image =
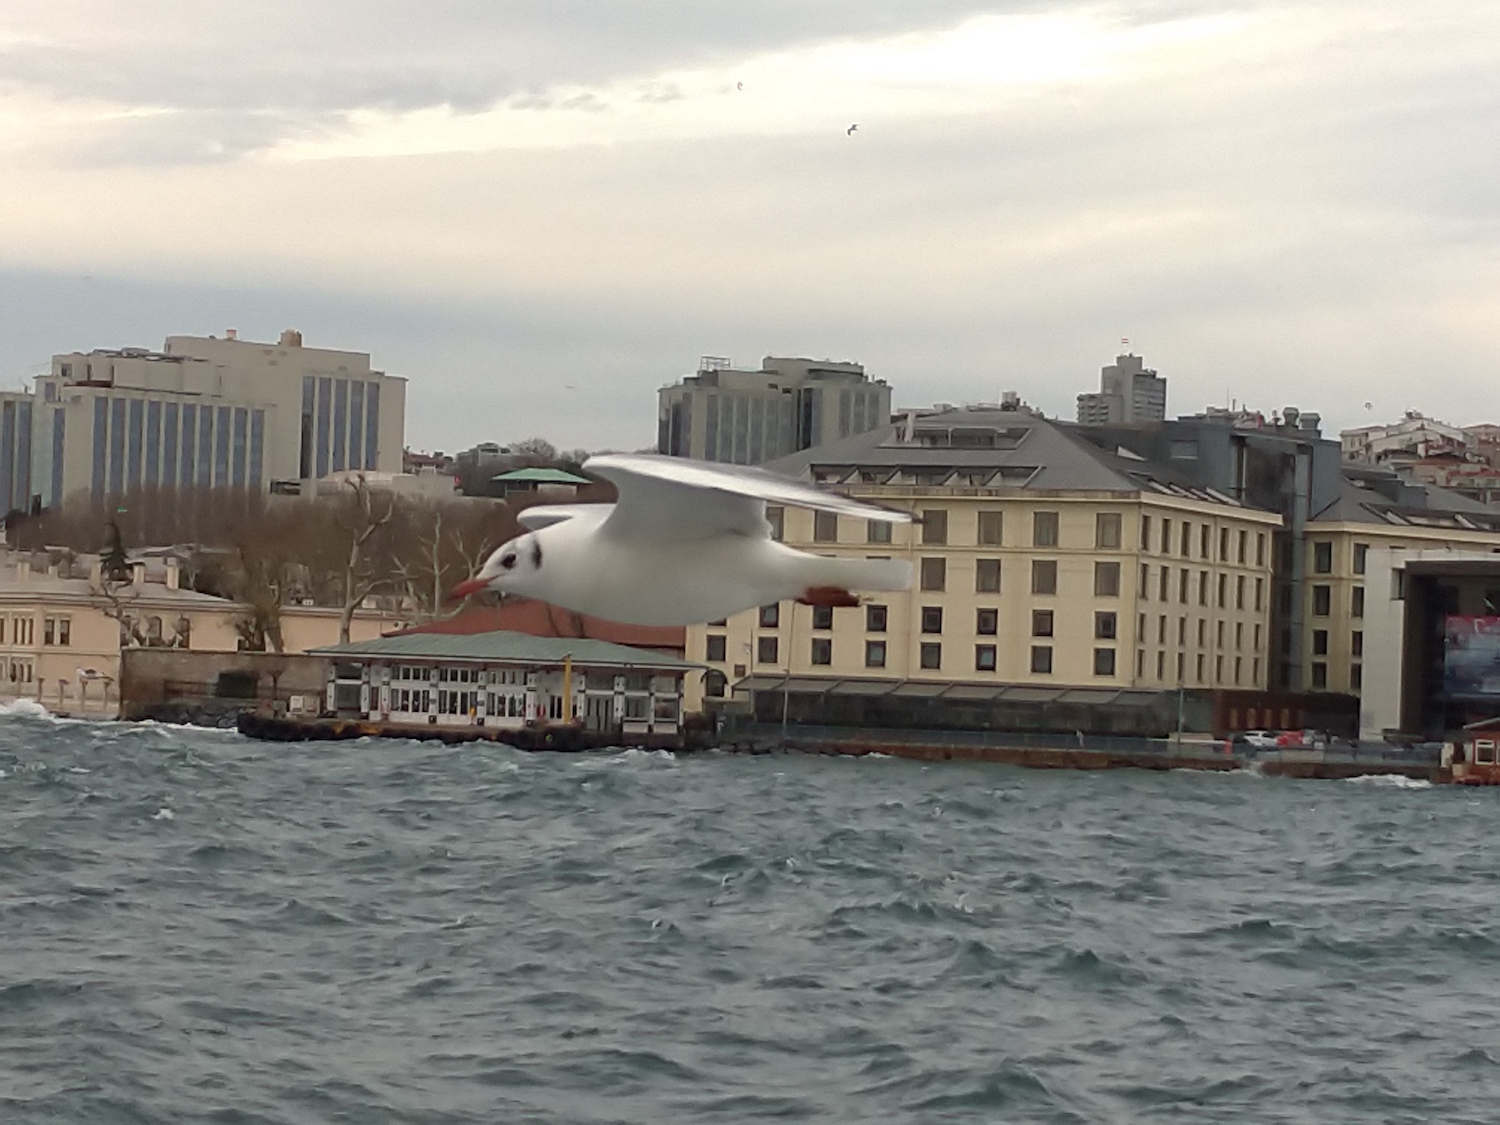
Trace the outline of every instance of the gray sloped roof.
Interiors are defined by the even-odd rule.
[[[425,659],[553,664],[561,664],[566,656],[580,665],[678,671],[700,670],[702,666],[647,650],[590,639],[537,637],[509,630],[470,634],[408,633],[308,650],[315,655],[361,659]]]
[[[1078,427],[1019,411],[958,409],[920,416],[918,430],[1007,431],[1013,438],[996,447],[930,445],[898,440],[906,422],[894,423],[767,462],[766,470],[808,480],[817,468],[914,469],[1010,469],[1004,485],[1033,491],[1172,492],[1229,504],[1234,501],[1210,495],[1167,465],[1123,456],[1093,444]]]
[[[1458,528],[1500,530],[1500,509],[1438,486],[1393,479],[1393,474],[1376,474],[1356,468],[1345,468],[1341,475],[1339,492],[1335,499],[1314,514],[1310,522],[1346,522],[1375,524],[1433,526],[1435,520]]]

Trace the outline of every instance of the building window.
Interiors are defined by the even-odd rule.
[[[1220,561],[1228,562],[1229,554],[1229,544],[1230,530],[1226,527],[1220,529],[1219,554]]]
[[[1313,615],[1318,616],[1328,616],[1331,608],[1331,587],[1327,585],[1314,585],[1313,590]]]
[[[977,519],[977,543],[986,546],[998,546],[1002,544],[1003,534],[1003,511],[979,511]]]
[[[1351,655],[1357,657],[1362,657],[1363,653],[1363,632],[1358,630],[1351,633]]]
[[[1117,561],[1095,562],[1094,587],[1094,592],[1096,596],[1114,597],[1120,594],[1120,566]]]
[[[779,626],[779,602],[760,607],[758,620],[760,628],[775,628]]]
[[[56,624],[56,619],[52,617],[44,617],[43,642],[43,646],[51,646],[55,644]]]
[[[1141,549],[1145,551],[1150,549],[1151,523],[1151,516],[1148,514],[1142,514],[1140,535]]]
[[[1158,596],[1160,601],[1165,602],[1169,600],[1170,577],[1170,568],[1164,565],[1160,568]]]
[[[779,664],[779,652],[778,637],[770,637],[759,637],[757,641],[757,662],[763,664]]]
[[[922,527],[921,534],[921,543],[929,545],[946,545],[947,538],[948,513],[946,509],[924,509],[921,514]]]
[[[1242,657],[1236,656],[1234,659],[1234,682],[1237,686],[1241,683],[1242,673],[1242,665],[1243,661]]]
[[[1205,669],[1205,655],[1201,652],[1196,655],[1196,679],[1199,684],[1204,683]]]
[[[829,606],[812,606],[812,627],[816,630],[828,630],[833,628],[833,608]]]
[[[886,605],[880,604],[871,604],[866,606],[866,630],[870,632],[885,632],[887,628],[888,609]]]
[[[1265,546],[1266,538],[1263,532],[1257,532],[1256,563],[1257,567],[1263,567],[1265,564]]]
[[[771,539],[781,542],[784,538],[784,523],[785,513],[782,507],[768,505],[765,510],[765,518],[771,529]]]
[[[1255,651],[1260,652],[1262,645],[1262,625],[1258,623],[1254,625],[1253,636],[1253,647]]]
[[[1243,649],[1243,643],[1244,627],[1243,622],[1236,622],[1235,627],[1235,649]]]
[[[976,573],[975,586],[976,592],[985,593],[999,593],[1001,589],[1001,559],[976,559]]]
[[[867,640],[865,644],[865,667],[882,668],[886,666],[886,642],[882,640]]]
[[[1094,674],[1098,676],[1111,676],[1115,675],[1116,657],[1116,650],[1112,647],[1094,648]]]
[[[1030,669],[1032,673],[1041,674],[1050,674],[1052,670],[1052,647],[1045,645],[1035,645],[1031,647],[1030,660]]]
[[[980,635],[998,635],[998,610],[993,608],[982,608],[977,610],[976,617],[976,633]]]
[[[1327,690],[1327,662],[1315,661],[1310,664],[1311,678],[1311,686],[1313,690]]]
[[[1209,575],[1209,571],[1200,571],[1198,582],[1198,604],[1205,607],[1208,603],[1208,595]]]
[[[1356,542],[1353,546],[1353,574],[1362,575],[1366,573],[1368,545]]]
[[[1245,607],[1245,601],[1246,579],[1244,575],[1236,575],[1236,609],[1242,611]]]
[[[724,662],[726,658],[726,636],[717,634],[711,634],[706,637],[705,660],[712,662]]]
[[[1032,576],[1031,589],[1033,594],[1046,595],[1052,595],[1056,593],[1057,587],[1057,562],[1053,560],[1034,560],[1032,564]]]
[[[1101,512],[1096,515],[1096,548],[1103,549],[1118,549],[1121,544],[1121,517],[1119,513]]]
[[[1350,666],[1350,683],[1351,691],[1358,692],[1362,690],[1362,664],[1353,662]]]
[[[1183,616],[1178,618],[1177,635],[1177,644],[1182,647],[1186,642],[1187,616]]]
[[[867,520],[867,543],[875,543],[888,544],[892,542],[892,524],[887,520]]]
[[[1155,663],[1156,667],[1155,674],[1157,680],[1162,682],[1165,678],[1165,653],[1159,650],[1156,654],[1156,659]]]
[[[836,542],[838,538],[838,515],[832,512],[816,511],[814,517],[813,538],[815,542]]]
[[[1052,637],[1054,633],[1054,614],[1052,610],[1032,610],[1032,626],[1031,635],[1035,637]]]
[[[1216,647],[1220,648],[1224,648],[1224,640],[1225,622],[1221,620],[1216,623]]]
[[[1167,622],[1167,616],[1164,614],[1158,616],[1158,621],[1157,640],[1159,644],[1166,644]]]
[[[1217,606],[1225,609],[1226,605],[1227,575],[1221,572],[1217,577]]]
[[[1263,579],[1258,576],[1255,580],[1255,592],[1254,607],[1257,612],[1261,611],[1263,607]]]
[[[723,673],[715,670],[709,670],[704,677],[704,693],[707,698],[723,698],[726,692],[727,680]],[[501,714],[505,713],[492,704],[488,711],[492,714]],[[491,696],[492,699],[497,697]]]
[[[941,633],[943,622],[943,607],[931,606],[924,606],[921,610],[921,632],[926,633]]]
[[[820,638],[811,639],[810,664],[818,666],[831,665],[832,651],[832,638]]]
[[[946,559],[941,557],[928,557],[920,559],[920,589],[924,591],[944,591],[946,582]]]
[[[1142,563],[1140,566],[1140,581],[1139,586],[1141,600],[1149,600],[1149,564]]]
[[[1180,603],[1187,604],[1190,599],[1190,586],[1191,572],[1187,569],[1182,569],[1179,573],[1179,582],[1178,599]]]
[[[1101,611],[1095,613],[1095,638],[1100,639],[1117,639],[1117,613],[1110,611]]]
[[[1313,641],[1312,650],[1314,655],[1328,655],[1328,631],[1324,629],[1313,630]]]
[[[937,670],[941,668],[941,644],[933,642],[925,642],[920,645],[919,658],[920,668],[926,670]]]
[[[1313,569],[1316,574],[1331,574],[1333,567],[1333,543],[1328,540],[1316,540],[1313,545],[1314,549]]]
[[[981,644],[975,646],[975,671],[992,672],[996,670],[997,662],[997,650],[994,644]]]
[[[1362,586],[1354,586],[1351,591],[1351,615],[1355,618],[1363,618],[1365,607],[1365,588]]]
[[[1197,624],[1197,643],[1200,647],[1204,645],[1206,640],[1205,636],[1207,623],[1206,619],[1199,618]]]
[[[1059,541],[1059,518],[1057,511],[1034,511],[1033,546],[1048,547],[1057,546]]]
[[[1206,560],[1211,557],[1211,526],[1205,522],[1200,529],[1200,548],[1199,552],[1200,558]]]
[[[1224,683],[1224,657],[1218,654],[1215,658],[1215,681],[1219,683]]]
[[[1171,550],[1171,534],[1172,524],[1171,520],[1163,517],[1162,522],[1160,540],[1160,550],[1162,554],[1170,554]]]
[[[1191,557],[1191,525],[1187,520],[1183,520],[1180,541],[1180,554],[1184,557]]]
[[[1237,534],[1237,560],[1238,564],[1243,565],[1247,563],[1248,547],[1248,532],[1245,530],[1239,530]]]
[[[1138,649],[1136,655],[1136,665],[1135,674],[1138,679],[1144,679],[1145,650]]]

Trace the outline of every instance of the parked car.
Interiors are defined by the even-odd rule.
[[[1234,741],[1255,750],[1275,749],[1280,745],[1277,732],[1265,730],[1251,730],[1238,733],[1234,737]]]
[[[1282,748],[1323,750],[1327,749],[1329,740],[1326,732],[1310,729],[1302,729],[1282,732],[1277,736],[1277,745]]]

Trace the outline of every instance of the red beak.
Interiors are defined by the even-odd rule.
[[[475,578],[459,583],[450,591],[449,600],[460,600],[485,589],[489,583],[484,580]]]

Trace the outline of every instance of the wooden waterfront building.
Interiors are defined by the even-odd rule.
[[[684,679],[702,672],[701,667],[661,653],[588,639],[541,637],[506,631],[461,635],[410,633],[312,650],[327,661],[325,712],[340,718],[366,720],[398,727],[516,730],[567,725],[594,732],[618,732],[624,735],[673,735],[681,729]]]

